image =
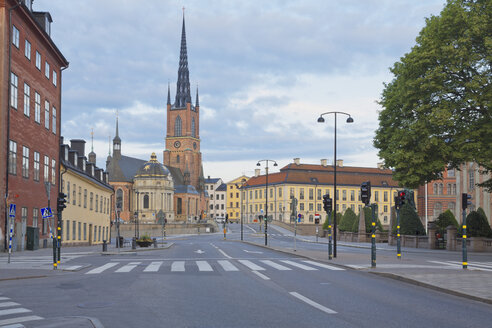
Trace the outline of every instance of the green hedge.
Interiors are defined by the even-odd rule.
[[[448,209],[448,210],[443,213],[441,213],[435,222],[437,228],[442,231],[447,229],[447,227],[451,225],[457,227],[455,228],[459,228],[459,224],[456,219],[453,213]]]
[[[372,231],[372,209],[369,207],[363,207],[363,209],[365,217],[365,223],[366,233],[371,233]],[[382,224],[379,219],[378,214],[376,209],[376,226],[378,231],[383,232],[384,230]],[[354,221],[353,231],[358,233],[360,217],[360,212],[355,222]]]
[[[326,213],[325,217],[325,221],[323,225],[323,230],[328,230],[328,216]],[[337,225],[339,225],[342,219],[342,215],[341,213],[337,213]],[[333,212],[331,213],[332,219],[332,229],[333,227]]]
[[[340,223],[339,223],[338,227],[340,231],[353,232],[357,232],[357,230],[354,231],[354,222],[357,221],[357,216],[354,211],[350,208],[348,208],[345,212]]]
[[[486,216],[478,211],[471,211],[468,215],[466,220],[467,230],[467,236],[472,237],[488,237],[492,238],[492,230],[487,220]]]
[[[425,235],[425,230],[423,225],[417,213],[414,208],[407,203],[405,203],[400,210],[400,234],[405,235]],[[396,234],[396,220],[395,218],[393,225],[392,231]]]

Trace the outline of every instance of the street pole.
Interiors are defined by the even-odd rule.
[[[243,241],[243,197],[244,199],[243,195],[243,191],[241,186],[241,241]]]
[[[265,219],[264,217],[265,223],[265,227],[264,231],[265,237],[265,246],[269,245],[268,244],[267,232],[268,220],[268,172],[268,161],[267,159],[266,172],[266,196]]]
[[[466,209],[463,209],[462,214],[462,261],[462,265],[463,269],[467,269],[467,241],[466,228],[467,230],[466,221]]]
[[[401,259],[401,247],[400,230],[400,209],[396,209],[397,217],[397,258],[400,259]]]
[[[373,203],[375,204],[371,204],[372,214],[372,221],[371,226],[372,224],[371,239],[371,267],[374,268],[376,267],[376,238],[375,240],[376,218],[375,213],[377,206],[377,204]]]
[[[328,212],[328,255],[329,255],[328,259],[331,260],[333,259],[332,248],[332,229],[331,220],[332,212],[331,207]]]

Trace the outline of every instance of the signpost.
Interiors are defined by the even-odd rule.
[[[12,242],[13,230],[13,226],[15,221],[16,209],[16,204],[10,204],[9,209],[9,219],[10,223],[9,236],[9,248],[8,259],[8,263],[10,263],[10,259],[12,250]]]
[[[52,226],[50,218],[54,217],[52,211],[50,207],[44,207],[46,208],[41,208],[41,213],[43,220],[48,219],[49,228],[50,232],[50,235],[52,239],[53,245],[53,270],[57,269],[57,264],[56,247],[56,243],[53,231],[52,230]]]
[[[316,242],[318,242],[318,237],[319,231],[318,227],[320,220],[320,214],[316,213],[315,216],[316,233]]]

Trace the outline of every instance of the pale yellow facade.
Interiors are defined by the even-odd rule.
[[[100,244],[105,240],[109,241],[110,235],[110,206],[113,193],[112,187],[93,177],[71,168],[66,168],[62,163],[61,168],[61,178],[62,190],[67,196],[66,207],[62,213],[62,243],[65,245],[87,245]]]
[[[228,218],[230,222],[239,222],[241,218],[241,203],[244,208],[244,200],[242,201],[243,198],[241,196],[240,188],[244,182],[248,181],[248,177],[244,175],[234,179],[226,184],[227,185],[226,200],[226,206],[227,210]]]

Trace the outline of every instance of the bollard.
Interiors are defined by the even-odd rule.
[[[134,236],[132,239],[132,249],[136,249],[136,240]]]
[[[107,241],[105,240],[103,240],[102,249],[103,252],[107,252]]]
[[[156,238],[153,238],[153,242],[154,248],[158,248],[157,242]]]

